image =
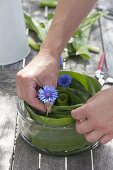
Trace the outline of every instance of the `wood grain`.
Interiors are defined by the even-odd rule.
[[[105,145],[101,145],[100,147],[93,151],[94,163],[94,170],[113,170],[113,141],[109,142],[109,143]]]
[[[14,161],[13,165],[14,164],[12,169],[15,170],[38,170],[39,162],[39,156],[38,152],[33,149],[35,148],[33,148],[29,145],[26,143],[25,142],[20,135],[17,138],[16,142],[15,157]]]
[[[0,72],[0,170],[7,170],[9,169],[12,162],[13,150],[15,135],[16,115],[17,113],[16,101],[15,86],[15,73],[13,72],[7,71],[9,72],[1,71]]]
[[[87,151],[87,152],[82,153],[79,155],[73,156],[75,157],[69,157],[68,160],[67,164],[68,170],[92,170],[91,154],[91,151]]]
[[[63,157],[56,157],[43,155],[41,157],[41,170],[65,170],[65,158]]]
[[[104,18],[100,20],[102,33],[103,42],[104,48],[106,55],[106,59],[107,69],[109,70],[107,70],[109,74],[109,76],[113,76],[113,35],[112,37],[113,33],[113,20],[108,20],[110,19]],[[113,17],[111,18],[113,19]]]

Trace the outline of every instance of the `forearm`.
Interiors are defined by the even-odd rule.
[[[75,30],[80,24],[82,21],[88,14],[96,2],[98,0],[59,0],[58,6],[57,6],[54,18],[52,24],[48,33],[48,35],[45,41],[43,42],[42,47],[43,48],[50,50],[53,55],[58,56],[59,56],[65,47],[69,39],[72,35]]]

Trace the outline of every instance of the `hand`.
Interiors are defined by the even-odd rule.
[[[113,87],[110,88],[106,90],[103,90],[99,92],[93,97],[85,104],[81,107],[72,111],[72,114],[73,118],[77,120],[76,123],[76,128],[77,132],[84,135],[88,142],[94,142],[99,141],[99,142],[104,144],[112,140],[113,136]]]
[[[57,79],[59,70],[59,60],[52,56],[48,50],[43,50],[39,52],[38,56],[35,57],[25,68],[18,72],[17,77],[17,93],[18,97],[24,100],[34,107],[40,110],[45,112],[46,110],[45,106],[38,100],[37,95],[37,90],[41,87],[45,85],[51,85],[56,87],[57,83]]]

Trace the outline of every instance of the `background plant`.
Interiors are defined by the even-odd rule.
[[[104,15],[106,15],[106,13],[99,12],[95,11],[96,12],[91,13],[81,24],[77,30],[76,30],[71,38],[67,44],[67,46],[64,51],[62,56],[65,58],[69,57],[70,56],[80,56],[85,59],[89,59],[90,57],[90,51],[93,52],[99,53],[99,48],[97,47],[92,46],[88,41],[89,35],[92,27],[98,19]],[[27,28],[34,33],[34,39],[29,36],[28,40],[30,47],[37,51],[41,50],[40,49],[40,46],[41,44],[44,40],[47,35],[47,33],[50,27],[52,20],[53,14],[49,15],[51,14],[48,15],[48,19],[41,21],[43,22],[38,22],[28,14],[26,13],[24,13],[25,20]]]

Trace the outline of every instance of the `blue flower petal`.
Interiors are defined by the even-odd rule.
[[[62,75],[62,76],[58,78],[58,85],[60,86],[67,87],[71,84],[72,78],[68,75]]]
[[[60,66],[64,65],[63,64],[63,60],[61,56],[60,58]]]
[[[56,87],[46,85],[46,86],[43,87],[43,89],[39,89],[38,96],[41,101],[45,103],[52,104],[50,103],[54,103],[58,96],[58,93],[56,89],[54,88]]]

